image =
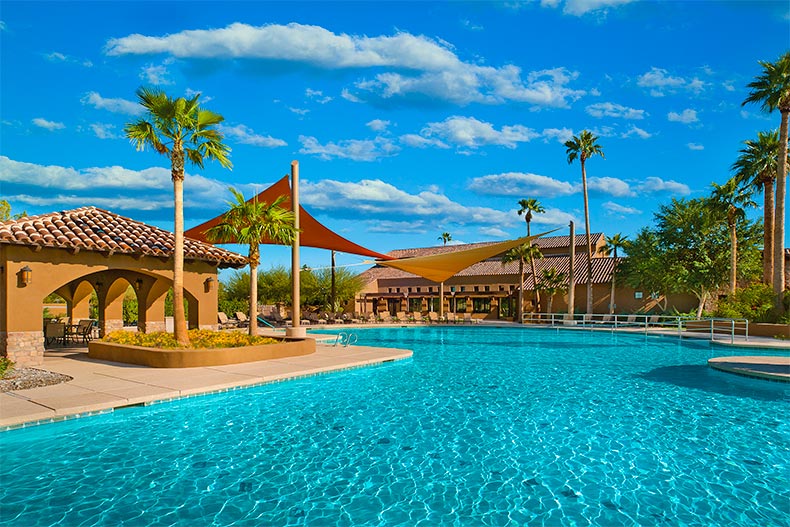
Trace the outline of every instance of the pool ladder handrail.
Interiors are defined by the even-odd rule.
[[[343,347],[347,347],[354,344],[358,341],[357,335],[351,332],[339,332],[337,335],[333,346],[337,347],[339,344]]]

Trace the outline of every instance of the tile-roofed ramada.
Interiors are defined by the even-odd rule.
[[[51,213],[0,222],[0,244],[34,246],[71,250],[81,250],[107,253],[163,257],[171,257],[173,253],[174,233],[94,207],[83,207],[76,209]],[[248,262],[244,256],[208,244],[185,238],[183,258],[214,263],[221,267],[242,267]]]

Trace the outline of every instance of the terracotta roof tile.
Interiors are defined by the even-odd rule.
[[[82,250],[136,255],[172,257],[174,242],[173,233],[94,207],[81,208],[0,222],[0,243],[14,245],[38,246],[65,249],[78,248]],[[247,260],[244,256],[201,242],[185,238],[184,258],[215,263],[222,267],[240,267],[246,265]]]

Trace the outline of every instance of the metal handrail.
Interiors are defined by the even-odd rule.
[[[353,333],[339,332],[336,337],[333,346],[336,347],[339,345],[343,347],[347,347],[354,344],[358,341],[357,335]]]
[[[553,327],[573,327],[593,329],[642,329],[646,335],[652,330],[666,332],[671,329],[678,337],[705,336],[711,340],[716,340],[722,338],[729,338],[730,342],[734,344],[736,336],[743,336],[748,342],[749,334],[748,319],[712,318],[693,318],[674,315],[655,315],[633,314],[629,315],[599,314],[579,314],[569,315],[565,313],[523,313],[522,322],[546,325]]]

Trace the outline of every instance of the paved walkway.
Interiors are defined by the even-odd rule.
[[[0,393],[0,430],[62,419],[82,414],[102,411],[199,394],[360,367],[409,358],[413,352],[405,350],[359,346],[340,347],[318,344],[315,353],[303,356],[223,366],[188,368],[155,368],[89,359],[86,348],[71,348],[47,351],[42,369],[71,376],[73,380],[57,385]]]
[[[718,357],[710,359],[708,363],[712,368],[723,371],[753,377],[755,377],[784,382],[790,382],[790,357],[784,356],[732,356],[728,357]]]

